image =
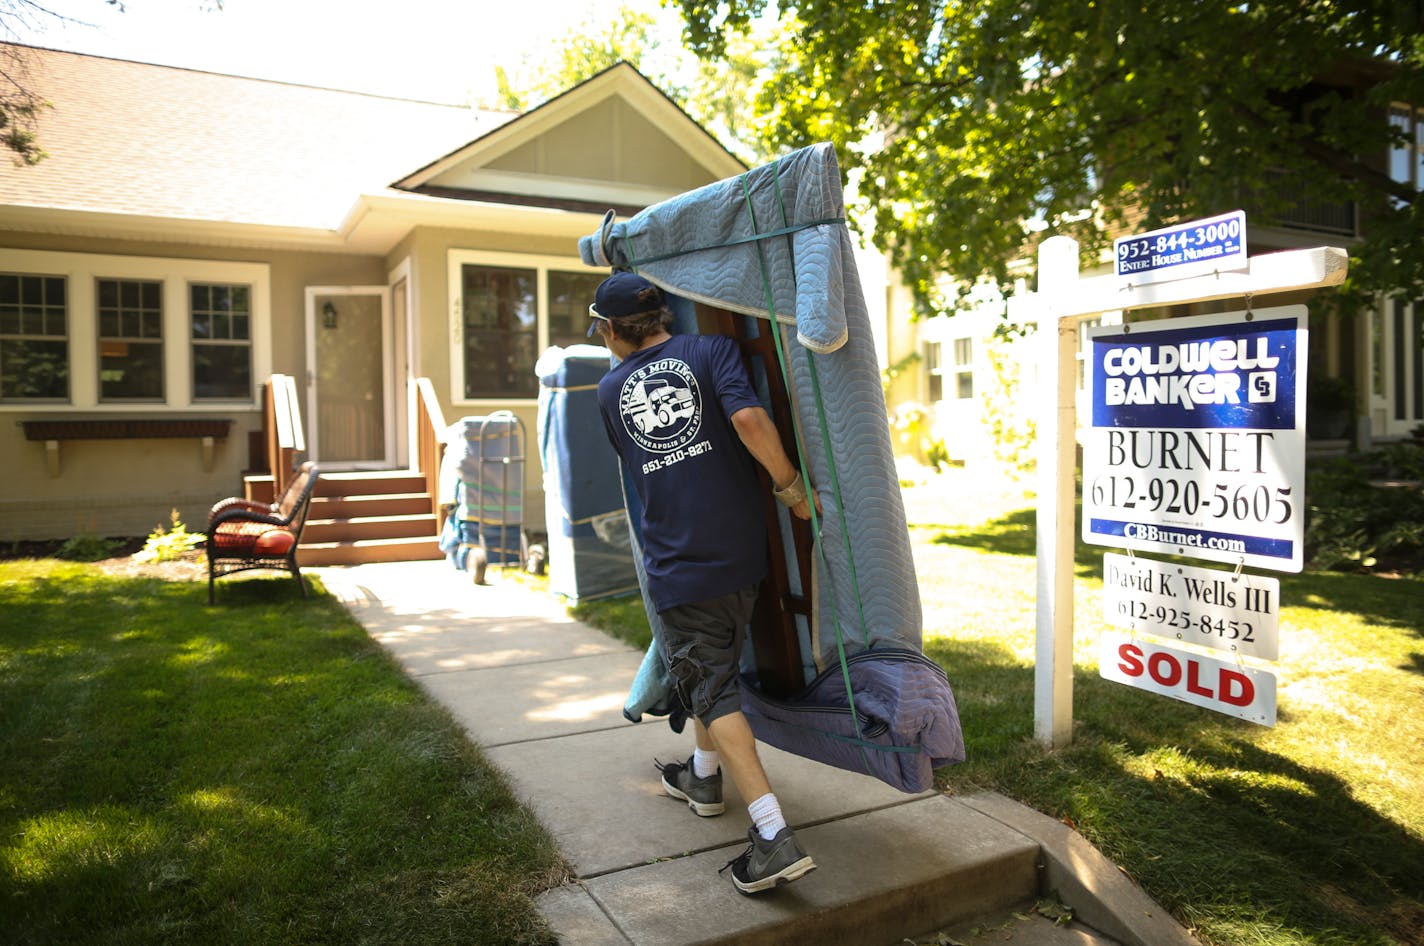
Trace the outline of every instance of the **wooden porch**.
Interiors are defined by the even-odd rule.
[[[437,543],[445,516],[438,504],[439,472],[444,446],[439,437],[446,425],[428,379],[420,378],[412,384],[417,406],[417,447],[414,468],[409,470],[322,473],[316,484],[310,511],[298,548],[297,558],[301,567],[400,561],[435,560],[443,557]],[[281,374],[270,377],[264,393],[263,452],[269,472],[244,475],[244,497],[269,504],[286,486],[306,449],[295,380]]]

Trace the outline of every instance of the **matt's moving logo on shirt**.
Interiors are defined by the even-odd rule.
[[[665,454],[681,449],[695,439],[700,429],[702,414],[702,401],[699,387],[691,368],[680,359],[666,358],[651,362],[633,371],[625,381],[620,393],[619,408],[625,430],[638,445],[650,452]]]

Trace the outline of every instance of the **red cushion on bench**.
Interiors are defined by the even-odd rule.
[[[285,555],[292,547],[297,537],[289,530],[273,524],[238,520],[222,523],[209,535],[214,548],[228,554],[243,554],[275,557]]]
[[[254,543],[254,550],[257,554],[274,556],[285,555],[295,543],[296,538],[291,532],[284,529],[273,529],[259,536]]]

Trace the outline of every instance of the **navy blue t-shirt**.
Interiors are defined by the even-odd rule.
[[[599,380],[598,398],[605,425],[643,504],[642,531],[648,592],[657,610],[713,598],[760,582],[767,570],[765,527],[754,462],[728,419],[739,409],[762,406],[750,384],[735,341],[722,335],[677,335],[656,346],[635,352]]]

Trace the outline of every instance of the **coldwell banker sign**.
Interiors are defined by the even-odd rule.
[[[1304,389],[1306,354],[1305,306],[1293,306],[1092,329],[1089,333],[1091,420],[1084,445],[1083,536],[1088,543],[1294,572],[1301,571],[1304,509]]]

